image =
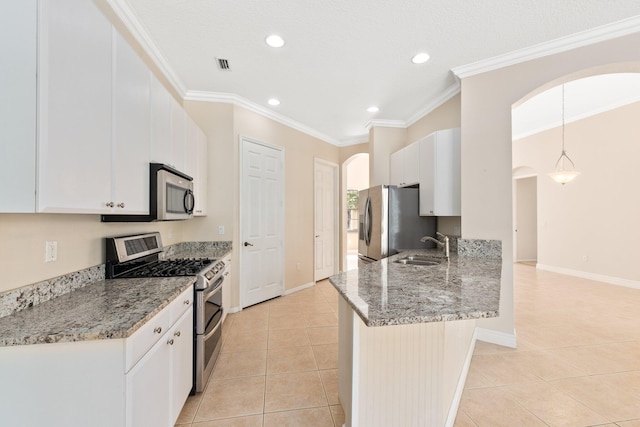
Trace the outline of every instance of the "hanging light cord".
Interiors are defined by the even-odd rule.
[[[565,148],[565,86],[563,83],[562,88],[562,150],[561,154],[556,163],[554,169],[557,170],[559,164],[563,161],[563,157],[567,159],[570,163],[573,170],[575,170],[575,166],[573,162],[566,153]],[[563,170],[564,168],[564,161],[563,164]]]

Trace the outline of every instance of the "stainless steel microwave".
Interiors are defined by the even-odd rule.
[[[193,178],[167,165],[159,163],[150,163],[150,170],[149,181],[150,185],[149,198],[149,215],[101,215],[101,222],[141,222],[183,220],[192,218],[195,204],[195,197],[193,191]]]

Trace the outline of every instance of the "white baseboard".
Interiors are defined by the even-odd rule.
[[[506,333],[488,329],[476,327],[476,336],[477,340],[512,348],[516,348],[517,344],[516,334],[514,329],[513,334]]]
[[[315,282],[310,282],[306,284],[304,284],[299,286],[285,291],[283,295],[288,295],[305,289],[311,287],[315,285]]]
[[[543,270],[557,273],[586,279],[605,283],[614,285],[627,287],[635,289],[640,289],[640,281],[637,281],[626,279],[603,275],[576,270],[560,267],[553,266],[537,263],[536,268]]]
[[[242,310],[241,307],[237,306],[239,307],[234,307],[230,308],[227,312],[229,314],[240,312]]]
[[[456,419],[459,406],[471,362],[475,347],[478,329],[476,326],[472,339],[472,341],[465,359],[462,371],[459,378],[454,395],[448,414],[445,425],[445,427],[453,427]]]
[[[515,263],[522,262],[535,262],[538,260],[535,258],[531,258],[533,259],[515,259],[514,261]]]

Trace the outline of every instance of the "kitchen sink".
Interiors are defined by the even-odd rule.
[[[443,261],[441,259],[425,256],[416,255],[408,256],[396,260],[393,262],[408,265],[433,266],[438,265]]]

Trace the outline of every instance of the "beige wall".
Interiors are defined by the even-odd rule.
[[[640,144],[637,139],[640,134],[640,103],[636,103],[565,125],[565,139],[567,152],[582,175],[563,187],[551,180],[547,175],[553,168],[561,148],[561,128],[551,129],[514,142],[513,147],[513,167],[530,167],[539,175],[538,182],[539,225],[538,240],[538,262],[544,265],[640,282],[640,271],[637,267],[637,251],[632,250],[640,238],[640,198],[634,196],[638,193],[637,185],[640,181],[640,169],[637,164],[640,157]]]
[[[227,104],[191,101],[185,101],[185,108],[206,133],[209,139],[209,159],[212,165],[209,171],[208,207],[210,215],[201,222],[188,222],[184,234],[186,239],[203,240],[232,240],[234,248],[232,306],[239,306],[239,238],[239,169],[240,137],[244,136],[283,148],[285,161],[284,173],[285,181],[285,238],[284,271],[285,289],[288,290],[314,282],[314,193],[314,157],[338,164],[340,160],[339,148],[243,108]],[[217,233],[218,225],[225,225],[225,235],[220,237]]]
[[[438,130],[448,129],[460,127],[461,123],[460,111],[461,103],[461,95],[459,93],[428,114],[423,117],[407,128],[407,145]]]
[[[140,232],[155,231],[161,232],[164,244],[169,245],[183,240],[181,222],[139,223],[100,223],[100,215],[40,214],[0,214],[0,257],[1,263],[0,292],[12,289],[104,263],[105,259],[104,237],[132,234]],[[58,241],[58,261],[48,263],[44,263],[45,241]]]
[[[374,127],[370,131],[369,151],[370,157],[370,166],[369,170],[370,176],[370,186],[375,186],[383,184],[388,184],[390,179],[389,174],[389,168],[390,154],[402,148],[407,142],[407,129],[403,128]]]
[[[607,72],[640,70],[637,48],[640,43],[640,34],[635,34],[511,66],[462,79],[461,119],[462,135],[462,223],[463,237],[502,240],[503,262],[500,313],[500,318],[478,321],[479,326],[508,334],[514,334],[513,289],[512,195],[511,190],[512,176],[511,108],[514,103],[542,89],[576,77]]]

